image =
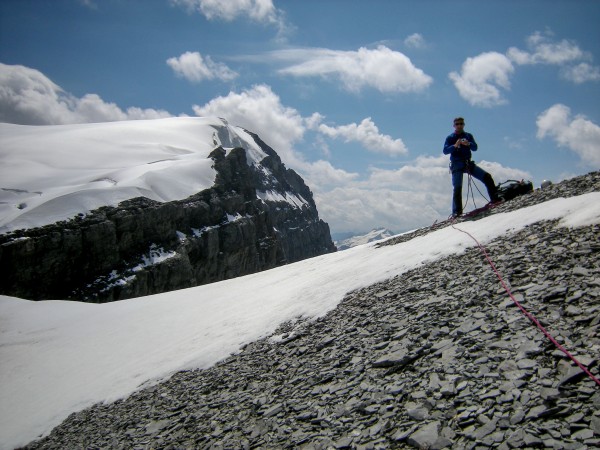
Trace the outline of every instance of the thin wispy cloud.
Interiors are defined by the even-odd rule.
[[[92,0],[79,0],[79,3],[93,10],[97,10],[98,9],[98,5]]]
[[[587,82],[600,81],[600,67],[591,65],[587,63],[579,63],[578,65],[566,67],[561,70],[561,76],[565,79],[571,81],[576,84],[581,84]]]
[[[544,33],[536,32],[527,38],[526,42],[528,50],[522,50],[516,47],[510,47],[506,54],[515,64],[522,65],[552,65],[561,67],[560,73],[562,78],[575,83],[579,84],[590,81],[600,81],[600,67],[590,63],[593,59],[591,54],[581,49],[575,42],[564,39],[557,41],[552,40],[552,33],[548,32]]]
[[[347,51],[318,48],[300,48],[275,51],[267,54],[266,57],[288,65],[278,70],[278,74],[303,78],[318,77],[333,81],[341,81],[343,88],[356,93],[367,87],[372,88],[384,93],[398,93],[421,92],[428,88],[433,83],[433,78],[415,66],[407,56],[400,52],[392,50],[385,46],[381,45],[374,49],[370,49],[362,47],[355,51]]]
[[[410,35],[404,40],[404,45],[409,48],[420,49],[425,48],[427,44],[426,43],[424,37],[419,33],[414,33]]]
[[[529,50],[522,50],[516,47],[511,47],[507,52],[507,56],[518,65],[537,64],[548,64],[559,65],[574,61],[580,60],[585,57],[585,53],[580,49],[576,43],[564,39],[558,42],[553,42],[550,35],[536,32],[527,38],[526,43]]]

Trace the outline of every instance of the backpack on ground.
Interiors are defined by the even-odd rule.
[[[519,181],[515,180],[508,180],[504,182],[497,185],[497,193],[499,197],[505,201],[507,201],[519,196],[529,193],[533,191],[533,185],[531,181],[527,181],[523,180]]]

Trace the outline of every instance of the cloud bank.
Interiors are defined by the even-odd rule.
[[[80,98],[68,94],[39,71],[21,65],[8,65],[0,63],[0,121],[26,125],[51,125],[141,119],[152,119],[172,116],[166,111],[133,107],[123,110],[114,103],[106,102],[96,94],[87,94]]]
[[[420,156],[415,160],[395,170],[372,169],[368,178],[351,180],[344,184],[326,191],[317,191],[315,195],[320,214],[330,225],[332,229],[338,232],[353,231],[369,231],[371,224],[388,228],[396,232],[401,232],[429,225],[449,214],[451,206],[451,181],[448,172],[448,158],[444,155],[437,157]],[[521,170],[503,166],[497,163],[482,161],[477,164],[491,173],[497,182],[508,179],[531,179],[531,174]],[[479,207],[488,201],[475,192],[475,201]],[[464,204],[467,210],[473,206],[471,198]],[[485,188],[479,184],[479,188],[485,193]]]

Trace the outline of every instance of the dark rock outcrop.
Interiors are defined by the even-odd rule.
[[[204,284],[256,272],[329,252],[335,251],[328,225],[320,219],[310,190],[296,172],[285,168],[278,155],[255,135],[252,135],[268,156],[257,166],[248,164],[245,149],[236,148],[227,152],[222,148],[215,149],[211,154],[217,174],[214,186],[180,201],[161,203],[144,198],[137,198],[123,202],[116,207],[102,207],[85,216],[39,228],[12,232],[0,236],[0,293],[28,299],[69,299],[96,302],[102,302],[147,295]],[[264,201],[257,197],[257,193],[268,193]],[[292,197],[296,202],[284,200]]]

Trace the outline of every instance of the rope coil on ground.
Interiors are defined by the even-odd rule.
[[[470,233],[455,226],[455,219],[451,223],[452,228],[469,236],[477,245],[499,280],[502,286],[515,304],[528,319],[539,328],[546,337],[562,352],[570,359],[586,374],[600,387],[600,380],[590,372],[590,370],[581,363],[548,332],[535,317],[524,308],[514,296],[486,251],[482,244]]]

